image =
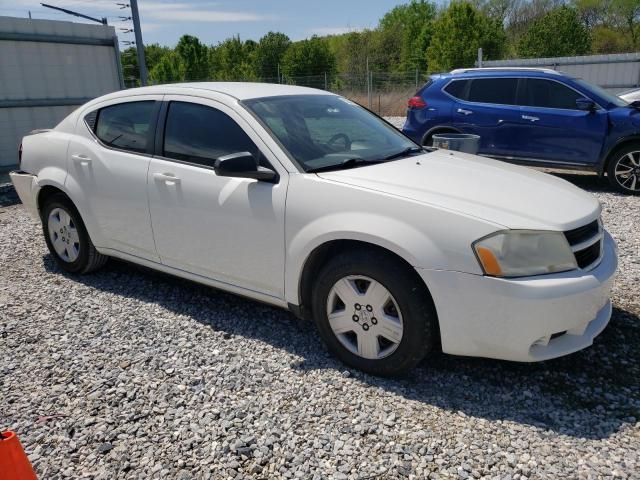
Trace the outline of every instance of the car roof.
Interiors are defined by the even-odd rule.
[[[194,82],[192,83],[181,83],[142,87],[123,90],[118,91],[101,98],[103,99],[124,97],[143,94],[190,94],[201,95],[206,91],[224,94],[240,100],[245,100],[255,98],[295,95],[334,95],[329,92],[322,90],[312,88],[289,85],[251,82]]]
[[[569,77],[563,72],[547,68],[519,67],[485,67],[483,68],[462,68],[443,73],[437,74],[442,78],[467,78],[490,77],[513,76],[519,76],[524,75],[534,77],[542,77],[546,78],[553,77]]]

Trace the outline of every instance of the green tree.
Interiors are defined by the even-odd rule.
[[[210,78],[217,80],[243,81],[256,80],[257,77],[254,66],[255,60],[255,54],[258,46],[255,41],[242,42],[239,36],[235,36],[220,43],[216,46],[211,48],[209,54]]]
[[[521,38],[518,45],[518,55],[525,57],[554,57],[559,56],[582,55],[589,52],[591,43],[588,30],[581,21],[576,10],[566,6],[561,6],[551,11],[535,21]]]
[[[422,70],[426,68],[426,58],[425,53],[431,42],[433,26],[437,11],[435,3],[424,0],[411,0],[410,3],[397,6],[383,16],[378,28],[387,43],[392,37],[399,43],[400,59],[396,62],[377,58],[373,61],[393,65],[394,70],[408,71],[416,68]],[[379,50],[380,56],[393,55],[393,51],[387,50]]]
[[[631,36],[623,34],[620,30],[614,29],[610,27],[602,25],[598,25],[591,30],[591,52],[595,54],[608,54],[615,53],[632,52],[634,49],[633,41]]]
[[[201,80],[207,80],[209,71],[208,54],[208,48],[196,37],[189,35],[183,35],[178,42],[175,48],[175,52],[179,58],[184,70],[185,79],[190,81]]]
[[[639,25],[640,21],[640,0],[611,0],[610,8],[615,22],[620,29],[630,36],[634,48],[638,48],[640,41],[640,29]]]
[[[301,76],[320,75],[327,73],[332,74],[336,68],[336,60],[326,41],[316,36],[314,36],[308,39],[292,43],[288,48],[282,59],[282,70],[285,75],[291,77]]]
[[[156,84],[180,82],[186,80],[186,70],[181,58],[175,51],[171,51],[164,52],[164,54],[157,62],[149,72],[149,77],[152,83]]]
[[[255,69],[258,76],[262,78],[276,78],[278,75],[278,67],[281,63],[284,55],[291,42],[288,36],[282,33],[270,31],[260,39],[257,47],[255,59]]]
[[[506,38],[502,24],[479,11],[471,3],[455,1],[438,17],[434,24],[431,44],[427,51],[427,55],[429,71],[442,71],[462,67],[472,67],[477,57],[478,48],[483,48],[483,59],[500,59],[505,49],[505,42]]]
[[[136,47],[130,47],[121,52],[121,60],[123,68],[123,75],[125,78],[125,83],[128,85],[139,85],[139,71]],[[170,47],[160,46],[158,43],[145,45],[145,62],[147,67],[147,71],[150,72],[159,62],[164,55],[171,51]]]

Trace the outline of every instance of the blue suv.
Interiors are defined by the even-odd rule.
[[[430,145],[433,134],[452,132],[477,134],[481,137],[479,154],[511,162],[530,165],[595,171],[602,175],[606,173],[611,184],[623,193],[640,194],[640,102],[629,103],[587,82],[550,69],[506,68],[457,69],[449,73],[432,75],[429,80],[409,101],[407,116],[403,132],[419,144]]]

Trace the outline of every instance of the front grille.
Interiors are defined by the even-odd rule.
[[[598,234],[599,230],[598,220],[594,221],[581,227],[565,232],[565,236],[570,246],[576,245],[593,237]]]
[[[602,246],[602,234],[599,222],[600,221],[596,220],[588,224],[569,231],[564,232],[566,238],[573,251],[578,267],[584,269],[594,266],[596,262],[600,259]]]
[[[582,250],[574,252],[577,263],[579,267],[583,269],[587,267],[599,259],[601,246],[600,245],[600,240],[592,245]]]

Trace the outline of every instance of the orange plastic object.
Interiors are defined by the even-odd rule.
[[[37,478],[25,452],[15,433],[10,431],[0,433],[0,480],[36,480]]]

